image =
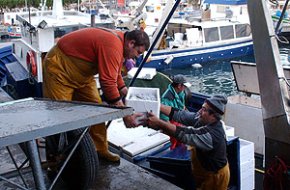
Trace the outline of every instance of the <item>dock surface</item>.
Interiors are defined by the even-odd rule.
[[[102,190],[115,189],[113,190],[122,189],[128,189],[135,190],[133,189],[139,190],[143,189],[158,190],[163,189],[172,190],[176,190],[180,189],[180,188],[149,172],[140,167],[129,162],[123,159],[121,159],[120,165],[113,165],[100,161],[100,167],[98,176],[98,180],[94,189]]]
[[[139,190],[143,189],[158,190],[166,188],[168,190],[179,190],[180,188],[161,178],[126,160],[121,158],[121,162],[118,164],[111,164],[102,160],[100,162],[97,180],[94,186],[89,190],[108,190],[112,189],[116,190],[121,189]],[[5,148],[0,148],[0,156],[1,164],[0,168],[1,172],[7,172],[7,170],[12,170],[13,168],[12,162]],[[25,156],[17,146],[13,145],[14,146],[10,147],[14,155],[17,159],[23,160]],[[27,172],[24,176],[27,184],[33,189],[34,187],[32,172]],[[5,181],[0,181],[0,190],[5,190],[16,189],[14,186]],[[67,190],[66,185],[61,182],[53,189],[58,190]],[[8,178],[16,182],[22,184],[20,177],[14,177]],[[48,185],[49,182],[48,177],[45,175],[45,180]],[[46,175],[45,169],[43,174]]]

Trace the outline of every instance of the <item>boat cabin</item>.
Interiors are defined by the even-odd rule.
[[[54,7],[52,11],[39,11],[30,13],[23,13],[16,16],[16,19],[19,23],[21,30],[22,39],[13,42],[13,54],[16,58],[19,63],[23,66],[24,70],[28,71],[30,76],[38,82],[42,82],[42,60],[47,52],[54,46],[58,39],[60,37],[66,34],[79,29],[91,26],[97,26],[102,27],[113,28],[115,23],[110,19],[105,20],[100,18],[98,15],[93,15],[72,10],[67,11],[63,10],[61,2],[59,0],[58,2],[54,1]]]
[[[251,31],[249,23],[244,23],[221,21],[216,21],[192,22],[177,20],[171,20],[169,24],[167,29],[168,31],[168,35],[174,39],[170,45],[169,43],[169,47],[174,46],[198,46],[217,43],[217,44],[229,42],[235,40],[237,41],[240,38],[247,38],[251,39]]]

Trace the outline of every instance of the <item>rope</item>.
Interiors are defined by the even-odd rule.
[[[285,77],[278,77],[278,79],[280,79],[284,80],[288,87],[290,87],[290,83],[287,81],[290,80],[285,78]]]
[[[278,6],[279,4],[278,0],[270,0],[268,1],[274,5]]]
[[[290,166],[287,166],[283,160],[277,156],[276,156],[274,160],[271,164],[270,166],[267,170],[264,176],[263,187],[264,185],[264,190],[274,190],[272,189],[278,190],[282,190],[286,189],[287,178],[288,174],[288,169],[290,169]]]
[[[275,35],[276,40],[280,42],[281,43],[285,44],[289,44],[289,42],[285,36],[281,36]]]

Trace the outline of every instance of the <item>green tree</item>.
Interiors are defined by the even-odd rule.
[[[1,10],[5,8],[10,8],[8,9],[20,7],[25,7],[27,2],[27,4],[28,6],[38,8],[42,0],[0,0],[0,8]],[[73,3],[77,3],[79,1],[77,0],[61,0],[63,1],[63,5],[66,6]],[[47,0],[46,5],[48,7],[52,7],[53,4],[53,0]]]
[[[52,7],[53,3],[53,0],[47,0],[46,5],[48,7]]]
[[[79,1],[77,0],[64,0],[63,3],[64,6],[68,6],[69,4],[76,3]]]

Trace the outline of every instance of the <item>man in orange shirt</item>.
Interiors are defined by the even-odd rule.
[[[72,32],[60,38],[56,45],[49,51],[45,58],[43,65],[43,93],[45,97],[57,100],[72,100],[92,102],[102,103],[102,101],[95,82],[94,75],[99,74],[100,85],[106,102],[111,105],[118,106],[125,106],[122,99],[127,93],[127,89],[121,75],[121,71],[124,59],[128,59],[137,57],[150,47],[149,36],[144,31],[136,30],[123,33],[124,32],[101,28],[87,28]],[[117,162],[120,160],[119,156],[108,151],[107,133],[105,123],[90,127],[90,134],[95,144],[97,150],[100,157],[113,162]],[[123,117],[126,127],[136,127],[135,119],[139,114]]]

